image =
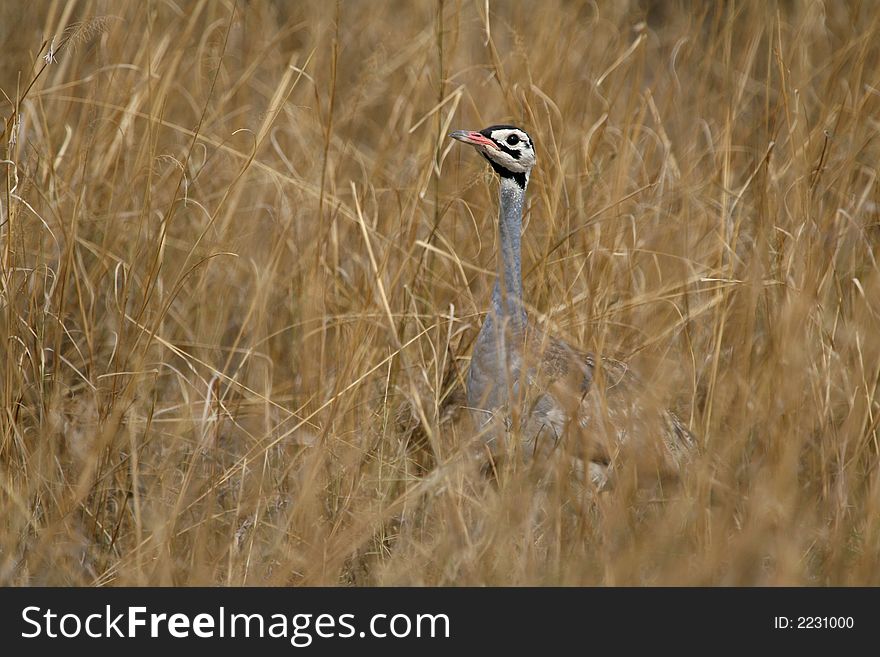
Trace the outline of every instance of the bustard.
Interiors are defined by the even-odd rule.
[[[519,436],[512,447],[527,459],[554,451],[564,435],[567,450],[588,470],[590,478],[601,487],[607,481],[608,467],[625,451],[626,459],[664,474],[676,471],[695,440],[680,420],[662,406],[622,361],[593,357],[546,333],[531,324],[524,309],[521,265],[521,228],[526,190],[536,158],[532,138],[523,130],[511,125],[494,125],[479,131],[454,131],[448,136],[473,147],[488,161],[500,179],[500,196],[498,276],[492,294],[491,305],[474,346],[467,378],[467,399],[471,414],[495,457],[503,454],[500,436]]]

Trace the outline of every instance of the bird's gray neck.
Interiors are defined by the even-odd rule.
[[[523,302],[521,262],[521,235],[525,190],[512,178],[501,178],[500,193],[500,210],[499,225],[501,254],[498,261],[499,275],[494,286],[492,298],[493,312],[501,324],[506,326],[514,334],[520,334],[525,327],[526,318]]]

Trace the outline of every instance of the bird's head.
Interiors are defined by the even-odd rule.
[[[512,125],[494,125],[479,131],[458,130],[449,134],[451,138],[473,146],[489,162],[500,177],[514,180],[521,188],[526,189],[530,172],[536,161],[534,147],[531,139],[525,131]]]

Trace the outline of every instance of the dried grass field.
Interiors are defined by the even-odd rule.
[[[880,11],[874,2],[506,2],[487,0],[293,2],[42,0],[0,3],[0,166],[0,585],[880,585],[880,268]],[[589,493],[566,477],[513,467],[493,480],[476,463],[473,426],[456,403],[496,272],[497,184],[485,161],[445,136],[456,128],[479,129],[494,123],[515,123],[528,130],[538,147],[522,237],[525,297],[533,320],[588,350],[625,359],[691,429],[700,447],[678,480],[650,487],[625,478],[610,490]]]

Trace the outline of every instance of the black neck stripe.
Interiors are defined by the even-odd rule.
[[[500,177],[512,179],[518,184],[518,186],[524,190],[526,187],[526,174],[523,172],[513,172],[500,165],[484,154],[483,155],[485,158]]]

